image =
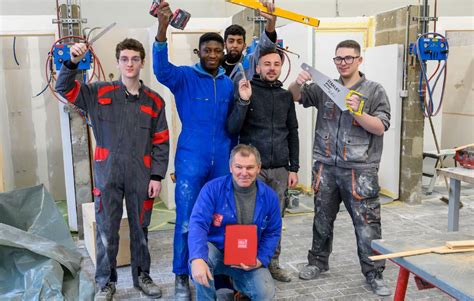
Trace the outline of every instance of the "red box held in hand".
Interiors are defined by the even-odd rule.
[[[237,224],[235,225],[227,225],[225,231],[224,254],[224,264],[229,265],[239,265],[242,263],[248,266],[255,266],[257,263],[257,249],[258,245],[257,238],[257,225],[243,225]]]

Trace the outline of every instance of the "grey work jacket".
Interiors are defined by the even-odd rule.
[[[349,111],[341,111],[317,84],[312,83],[308,85],[303,86],[301,91],[302,95],[300,102],[304,107],[314,106],[318,109],[314,140],[313,153],[313,159],[326,164],[333,165],[344,168],[360,168],[379,167],[383,146],[383,136],[379,136],[369,133],[357,123]],[[385,91],[381,85],[375,82],[367,80],[364,74],[360,73],[361,79],[350,89],[355,90],[361,93],[366,97],[363,111],[372,116],[379,118],[382,122],[386,130],[390,127],[390,106],[388,98]],[[338,81],[342,82],[340,78]]]

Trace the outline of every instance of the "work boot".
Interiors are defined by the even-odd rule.
[[[288,271],[282,268],[277,265],[270,265],[269,268],[270,273],[273,279],[274,279],[281,282],[291,282],[291,277]]]
[[[116,290],[115,283],[113,282],[109,282],[97,292],[94,298],[95,301],[111,301]]]
[[[373,271],[367,273],[366,278],[367,283],[369,284],[371,288],[374,293],[380,296],[387,296],[391,295],[391,292],[384,282],[383,277],[381,272]]]
[[[176,275],[175,280],[175,300],[180,301],[186,301],[191,300],[191,294],[189,284],[189,276],[187,275]]]
[[[149,273],[142,272],[141,273],[138,278],[138,289],[142,290],[144,294],[152,298],[160,298],[162,294],[161,289],[156,285],[148,274]]]
[[[299,278],[305,280],[310,280],[318,278],[321,272],[321,271],[318,266],[307,264],[309,265],[305,265],[300,271],[299,274]]]

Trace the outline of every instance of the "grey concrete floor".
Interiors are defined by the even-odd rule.
[[[293,279],[291,283],[284,283],[276,282],[276,300],[393,300],[393,295],[383,299],[372,293],[361,273],[356,250],[355,236],[348,212],[341,210],[335,223],[335,234],[333,246],[333,252],[330,258],[330,270],[322,274],[319,279],[308,281],[298,280],[298,270],[306,263],[307,252],[311,245],[312,231],[312,213],[295,216],[285,216],[284,221],[285,229],[283,233],[282,250],[280,259],[282,266],[291,272]],[[382,205],[382,229],[384,238],[394,238],[415,239],[420,235],[426,233],[441,233],[447,231],[447,220],[448,206],[440,200],[440,196],[447,196],[446,188],[437,185],[432,195],[424,196],[421,205],[407,205],[397,201]],[[174,292],[174,274],[171,273],[173,230],[150,232],[149,239],[152,259],[151,276],[163,290],[163,300],[172,300]],[[460,224],[459,228],[461,232],[474,233],[474,186],[462,183],[461,200],[464,205],[460,211]],[[129,267],[122,267],[118,269],[119,278],[115,300],[145,300],[148,298],[133,287]],[[452,300],[449,296],[437,289],[418,290],[411,275],[405,300]],[[384,273],[384,277],[389,287],[394,293],[399,269],[395,264],[387,260],[387,267]],[[90,258],[86,257],[82,264],[84,270],[93,278],[94,272],[94,267]],[[87,255],[82,242],[78,242],[83,254]]]

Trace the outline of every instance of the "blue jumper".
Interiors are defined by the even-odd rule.
[[[199,63],[192,66],[176,66],[169,62],[167,42],[155,42],[153,48],[153,65],[154,73],[158,81],[170,89],[174,95],[177,110],[182,126],[178,141],[175,159],[175,167],[176,185],[175,189],[176,219],[174,242],[173,272],[178,275],[189,274],[188,265],[188,247],[187,242],[189,218],[196,199],[203,185],[210,180],[229,173],[229,156],[231,148],[231,135],[227,132],[225,124],[229,113],[229,108],[233,99],[233,83],[225,74],[224,68],[220,67],[216,76],[205,71]]]

